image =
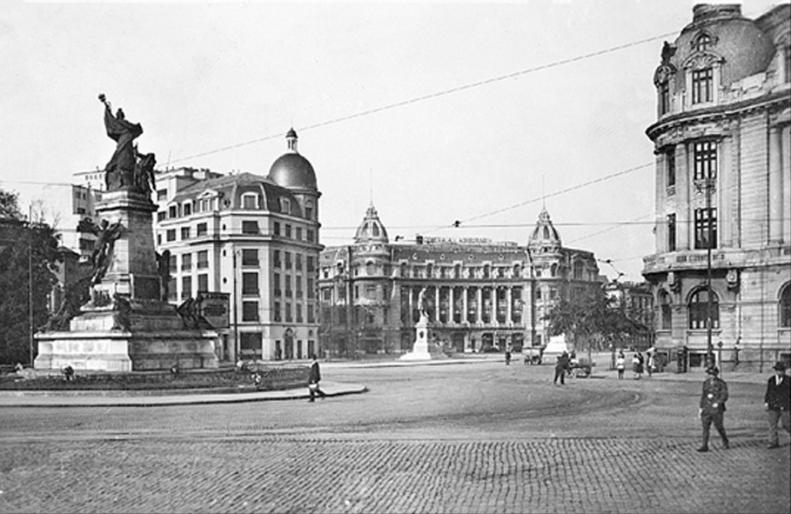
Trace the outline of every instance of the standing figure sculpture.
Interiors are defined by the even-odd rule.
[[[97,236],[96,246],[91,256],[91,260],[93,267],[91,284],[94,285],[99,283],[104,276],[109,266],[115,240],[121,236],[122,226],[119,221],[110,225],[107,220],[102,220],[101,225],[92,224],[89,227],[84,221],[82,226],[86,228]]]
[[[428,301],[426,297],[427,290],[424,286],[420,291],[418,297],[418,306],[421,320],[428,320]]]
[[[111,105],[104,94],[100,94],[99,99],[105,106],[104,121],[108,137],[116,141],[116,148],[105,169],[105,181],[107,191],[114,191],[127,188],[134,187],[134,178],[136,163],[136,151],[133,145],[134,139],[141,135],[143,130],[140,124],[132,123],[126,120],[123,110],[119,108],[114,117],[111,111]]]

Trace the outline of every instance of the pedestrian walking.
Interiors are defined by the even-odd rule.
[[[718,377],[719,371],[716,366],[712,366],[706,369],[708,376],[703,384],[701,397],[699,405],[699,413],[702,425],[703,432],[702,437],[703,438],[702,445],[696,450],[699,452],[706,452],[710,450],[708,445],[711,425],[713,424],[721,437],[724,449],[729,449],[729,441],[726,434],[724,426],[724,413],[726,409],[725,403],[728,399],[728,390],[727,385],[723,380]]]
[[[634,378],[636,380],[640,380],[643,372],[643,364],[644,360],[640,352],[634,354],[632,361],[633,366]]]
[[[310,399],[309,397],[309,402],[314,402],[316,394],[320,396],[322,400],[327,396],[319,387],[319,383],[321,379],[320,372],[319,363],[315,354],[311,355],[312,362],[309,374],[309,379],[308,384]]]
[[[786,365],[782,362],[777,362],[773,367],[776,374],[768,379],[766,391],[764,400],[768,415],[769,430],[768,435],[768,449],[779,448],[778,427],[778,422],[780,422],[787,432],[791,435],[791,378],[785,375]]]
[[[625,357],[622,351],[620,351],[617,357],[615,362],[618,373],[618,380],[622,380],[624,376],[625,366]]]
[[[646,370],[650,379],[652,376],[653,368],[655,364],[654,359],[654,354],[650,352],[647,352],[647,357]]]
[[[505,364],[510,366],[512,348],[510,344],[509,343],[506,347],[505,352]]]
[[[557,362],[555,368],[555,374],[553,382],[556,385],[559,377],[562,386],[565,382],[565,375],[570,366],[569,365],[569,358],[568,353],[564,351],[561,355],[557,357]]]

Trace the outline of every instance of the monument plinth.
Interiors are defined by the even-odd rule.
[[[421,315],[420,319],[415,327],[416,331],[416,338],[414,342],[412,351],[406,353],[401,356],[399,360],[412,361],[431,360],[432,356],[429,350],[429,346],[428,337],[429,333],[427,317]]]
[[[79,312],[56,330],[37,333],[39,352],[33,366],[38,369],[59,369],[68,365],[75,369],[118,371],[168,369],[174,366],[181,368],[216,368],[218,364],[215,349],[218,339],[217,333],[202,326],[195,313],[181,313],[167,301],[169,253],[158,257],[154,250],[152,214],[157,208],[149,198],[154,187],[153,168],[155,164],[154,154],[139,154],[131,143],[142,131],[140,125],[126,122],[120,109],[117,118],[111,115],[109,104],[100,96],[107,107],[105,119],[108,135],[119,143],[106,171],[107,190],[96,207],[97,214],[102,220],[101,225],[81,224],[81,229],[97,234],[97,245],[91,257],[93,268],[89,301],[81,307]]]

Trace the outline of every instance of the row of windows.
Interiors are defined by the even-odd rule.
[[[188,201],[178,204],[169,205],[166,211],[160,211],[158,214],[158,220],[171,219],[175,219],[179,217],[188,217],[194,213],[205,212],[210,212],[218,209],[220,205],[219,198],[214,197],[212,198],[204,198],[193,201]],[[258,210],[263,208],[263,203],[260,195],[247,193],[242,195],[241,202],[241,208],[245,210]],[[280,211],[289,215],[292,213],[291,204],[291,200],[287,198],[280,198]],[[305,219],[313,220],[314,211],[312,201],[307,201],[305,208]],[[157,201],[165,201],[167,197],[167,189],[162,189],[157,191]],[[228,201],[223,206],[229,207]]]
[[[180,257],[181,263],[181,271],[191,270],[193,266],[193,254],[189,253],[178,255],[174,254],[170,256],[169,268],[172,273],[178,270],[178,260]],[[208,250],[197,251],[196,258],[196,264],[198,269],[208,268],[209,266]]]
[[[717,208],[699,208],[694,210],[694,230],[695,238],[694,249],[700,249],[717,248]],[[666,216],[667,228],[667,243],[668,251],[676,251],[677,247],[677,222],[675,213],[671,213]]]
[[[522,264],[515,264],[511,267],[507,266],[495,266],[485,265],[481,267],[470,266],[465,268],[458,264],[452,266],[435,266],[430,264],[409,267],[408,263],[401,263],[399,271],[401,277],[424,278],[472,278],[519,278],[522,273]],[[388,264],[377,265],[373,263],[367,263],[364,267],[367,276],[375,276],[379,273],[388,277],[392,271],[392,266]],[[322,267],[323,278],[329,278],[333,268],[329,267]],[[335,268],[336,274],[343,274],[345,265],[340,261]],[[353,266],[353,276],[360,276],[362,266],[357,265]]]
[[[177,234],[180,235],[180,240],[184,241],[192,238],[192,226],[185,226],[178,229],[167,229],[165,233],[165,238],[167,242],[177,241]],[[260,235],[260,229],[257,221],[245,220],[242,223],[242,234],[249,235]],[[209,234],[207,222],[199,223],[195,226],[195,237],[205,236]],[[315,242],[315,230],[306,228],[304,240],[311,243]],[[303,241],[303,231],[302,227],[294,227],[294,240]],[[292,240],[292,226],[289,224],[285,224],[285,237]],[[273,226],[273,233],[277,236],[281,235],[281,228],[279,222],[275,222]],[[157,244],[162,245],[162,234],[157,234]],[[159,216],[164,213],[158,213],[158,221],[162,221]],[[222,226],[224,231],[225,225]]]
[[[688,304],[688,329],[706,329],[709,309],[709,296],[704,288],[693,293]],[[778,303],[779,326],[785,328],[791,328],[791,284],[784,288]],[[660,296],[660,307],[661,329],[669,331],[672,327],[672,309],[671,298],[666,292]],[[712,328],[716,329],[720,327],[718,295],[712,292],[711,301],[711,312]]]
[[[298,303],[292,305],[290,302],[285,302],[281,305],[281,301],[274,301],[272,314],[274,322],[295,322],[300,323],[304,321],[311,323],[315,323],[315,313],[313,305],[306,305],[306,319],[303,319],[303,305]],[[242,322],[253,322],[260,321],[260,313],[259,302],[246,300],[242,302]]]
[[[292,297],[303,298],[303,281],[301,275],[295,275],[292,282],[292,275],[287,274],[282,277],[282,284],[286,289],[281,288],[281,274],[276,272],[273,275],[272,285],[275,297],[279,297],[284,296],[288,298]],[[242,272],[242,295],[259,295],[259,273],[255,272]],[[315,282],[313,278],[307,277],[306,282],[307,299],[311,299],[315,297]],[[296,287],[292,291],[292,283]]]
[[[274,356],[275,360],[288,359],[300,359],[313,356],[316,350],[316,345],[314,340],[308,340],[305,353],[303,350],[303,340],[298,340],[294,341],[293,338],[286,338],[284,344],[279,340],[275,340]],[[242,358],[253,359],[259,359],[263,358],[263,335],[259,332],[242,332],[240,335],[240,352]]]
[[[281,250],[274,250],[273,257],[273,264],[274,268],[279,269],[283,267],[288,270],[292,269],[292,265],[297,271],[303,270],[303,255],[298,253],[294,253],[293,256],[294,259],[292,263],[292,253],[287,251],[283,251],[284,260],[281,260]],[[315,272],[315,261],[314,256],[308,254],[305,258],[306,271],[310,273]]]

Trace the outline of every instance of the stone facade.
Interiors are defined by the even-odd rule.
[[[654,78],[658,96],[658,120],[646,130],[656,149],[656,253],[645,258],[643,274],[652,285],[656,308],[657,346],[674,351],[687,347],[690,366],[703,365],[703,356],[710,348],[722,363],[761,368],[777,359],[791,357],[791,142],[791,5],[780,5],[753,21],[742,16],[738,5],[701,5],[693,7],[693,20],[672,44],[666,42]],[[711,303],[706,284],[711,283]]]
[[[317,263],[320,249],[318,200],[320,196],[313,167],[297,150],[297,135],[292,129],[287,136],[288,152],[275,160],[266,176],[244,173],[224,175],[206,170],[180,168],[160,173],[157,182],[158,209],[155,229],[158,252],[170,251],[169,302],[178,304],[205,292],[228,294],[230,299],[229,326],[219,329],[221,340],[219,355],[223,361],[250,360],[308,359],[311,353],[318,352],[318,319],[315,296]]]
[[[415,328],[420,319],[420,293],[424,291],[430,343],[455,352],[502,351],[510,344],[517,353],[524,347],[542,347],[549,338],[543,315],[558,297],[585,288],[600,288],[603,280],[592,252],[564,248],[546,210],[542,211],[527,246],[481,239],[443,240],[417,236],[414,244],[391,242],[375,208],[371,205],[357,231],[352,245],[326,248],[321,254],[319,284],[322,345],[336,355],[350,355],[356,353],[403,353],[412,350],[416,337]]]

